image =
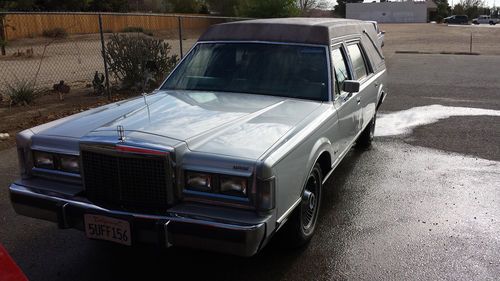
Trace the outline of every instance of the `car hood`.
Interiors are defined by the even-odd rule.
[[[122,125],[126,135],[141,133],[164,137],[170,140],[167,144],[172,145],[172,140],[179,142],[185,142],[190,150],[206,153],[211,153],[256,159],[269,149],[274,144],[294,128],[309,115],[321,106],[321,102],[292,99],[281,97],[235,93],[188,91],[163,91],[155,94],[126,101],[107,105],[56,121],[49,125],[32,128],[37,135],[79,139],[94,135],[108,135],[113,138],[117,138],[117,127]]]

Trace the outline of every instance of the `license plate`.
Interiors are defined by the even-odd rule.
[[[131,246],[131,237],[130,224],[128,221],[99,215],[85,214],[84,216],[85,232],[87,237],[93,239],[105,240],[121,244]]]

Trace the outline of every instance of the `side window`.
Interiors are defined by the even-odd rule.
[[[335,85],[336,89],[336,94],[340,94],[343,87],[344,81],[350,79],[348,70],[346,60],[344,53],[341,48],[337,48],[332,50],[332,61],[334,69],[335,81],[336,81]]]
[[[347,46],[348,51],[350,56],[354,72],[355,73],[358,80],[362,80],[364,78],[368,76],[368,73],[365,61],[361,50],[359,44],[352,44]]]

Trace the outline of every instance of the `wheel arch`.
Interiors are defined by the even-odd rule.
[[[332,155],[334,154],[332,150],[332,145],[329,139],[323,137],[318,140],[313,147],[309,156],[307,168],[308,173],[306,174],[308,175],[310,174],[315,164],[319,162],[322,172],[322,176],[324,176],[330,171],[332,163]]]
[[[332,155],[334,155],[331,146],[331,142],[326,138],[320,138],[315,144],[311,150],[306,168],[307,173],[302,182],[300,192],[300,196],[303,194],[306,183],[308,179],[309,175],[313,170],[316,163],[319,163],[321,171],[321,175],[322,179],[328,174],[332,167]],[[294,204],[291,208],[286,211],[277,221],[278,226],[275,231],[277,231],[285,224],[288,219],[292,214],[299,206],[299,204]],[[301,201],[301,197],[299,197],[297,203]]]

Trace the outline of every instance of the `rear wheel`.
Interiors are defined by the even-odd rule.
[[[301,203],[293,212],[290,218],[283,227],[284,242],[284,246],[294,248],[299,247],[309,242],[315,232],[316,225],[321,201],[322,177],[321,169],[319,163],[316,163],[309,175],[303,190]]]
[[[376,118],[377,112],[375,112],[375,113],[369,124],[366,127],[358,138],[356,142],[356,147],[362,149],[366,149],[370,147],[374,138],[374,134],[376,123]]]

